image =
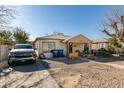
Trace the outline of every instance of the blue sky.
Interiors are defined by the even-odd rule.
[[[37,37],[43,36],[47,34],[51,34],[54,32],[61,32],[68,35],[73,35],[82,34],[86,36],[91,39],[95,39],[103,37],[103,35],[99,30],[104,19],[107,14],[107,13],[111,12],[114,6],[89,6],[85,5],[79,6],[80,5],[70,6],[62,6],[64,5],[58,6],[47,6],[43,5],[39,6],[37,5],[35,6],[29,5],[25,6],[15,6],[17,7],[18,15],[16,19],[13,22],[14,25],[21,26],[28,32],[30,33],[30,37],[32,41],[33,40]]]

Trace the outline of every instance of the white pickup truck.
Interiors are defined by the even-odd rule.
[[[9,57],[8,64],[11,65],[17,63],[29,63],[34,62],[34,64],[37,60],[37,54],[35,48],[32,48],[34,47],[30,44],[16,44],[13,49],[10,49]]]

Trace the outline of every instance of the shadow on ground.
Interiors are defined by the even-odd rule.
[[[124,58],[114,57],[110,57],[106,58],[102,57],[95,57],[93,61],[102,62],[106,62],[104,63],[111,62],[124,61]]]
[[[53,58],[47,59],[53,62],[59,62],[64,63],[68,65],[82,63],[89,62],[89,60],[85,58],[72,59],[70,59],[66,57],[62,58]]]
[[[41,61],[38,61],[40,62],[27,64],[13,66],[12,67],[15,71],[24,72],[33,72],[37,71],[46,70],[46,69]]]
[[[74,64],[85,63],[89,62],[93,59],[89,59],[91,60],[85,58],[73,59],[74,60],[65,57],[63,58],[52,58],[45,60],[40,61],[42,60],[38,61],[40,62],[35,63],[20,65],[15,66],[11,67],[16,71],[25,72],[32,72],[44,70],[51,68],[49,66],[49,61],[52,62],[59,62],[64,63],[68,65]],[[102,62],[106,62],[104,63],[111,62],[124,61],[124,58],[120,58],[122,59],[114,57],[110,58],[105,58],[95,57],[93,61]]]

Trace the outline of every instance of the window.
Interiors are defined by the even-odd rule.
[[[14,48],[15,49],[33,49],[33,46],[29,44],[24,44],[26,45],[20,44],[19,45],[15,45]]]
[[[55,49],[55,42],[43,42],[43,52],[49,52],[53,49]]]
[[[105,48],[106,46],[106,44],[104,43],[100,43],[99,46],[99,48]]]

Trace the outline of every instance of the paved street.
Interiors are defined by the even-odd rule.
[[[27,87],[25,88],[29,87],[28,88],[33,87],[37,87],[41,88],[39,87],[43,88],[42,87],[46,88],[51,87],[49,88],[53,87],[51,88],[55,87],[59,87],[54,79],[52,78],[47,70],[47,68],[46,70],[41,62],[39,62],[35,64],[29,64],[17,66],[12,67],[13,69],[13,71],[8,74],[9,75],[3,76],[0,78],[0,87]]]

